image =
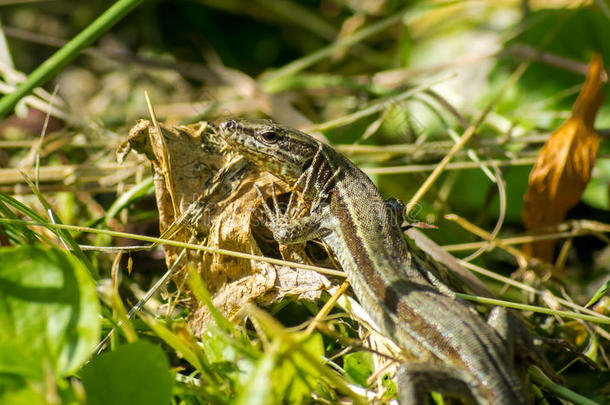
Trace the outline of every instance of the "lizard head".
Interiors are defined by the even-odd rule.
[[[320,147],[319,141],[304,133],[288,127],[283,126],[271,120],[244,120],[232,119],[222,122],[219,127],[221,135],[231,147],[259,167],[290,183],[294,183],[305,170],[310,166],[313,159]]]

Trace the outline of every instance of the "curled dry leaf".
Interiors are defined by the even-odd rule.
[[[601,56],[596,53],[592,57],[584,86],[573,107],[571,117],[556,130],[544,145],[530,174],[528,187],[525,195],[522,216],[527,230],[540,234],[544,228],[551,228],[563,221],[568,210],[578,203],[589,181],[599,145],[599,137],[593,128],[596,115],[603,101],[602,81],[605,73]],[[530,255],[549,262],[553,259],[554,239],[526,244],[523,250]]]
[[[283,257],[287,260],[310,262],[303,247],[279,248],[272,239],[264,237],[260,225],[259,197],[252,185],[257,184],[265,196],[270,196],[272,182],[278,194],[288,192],[288,187],[279,180],[267,173],[262,173],[228,149],[213,127],[204,122],[187,126],[160,126],[165,142],[160,140],[152,123],[141,119],[131,130],[128,139],[118,151],[119,160],[123,160],[130,149],[144,154],[152,163],[161,234],[170,228],[177,229],[170,239],[257,255]],[[317,299],[322,290],[328,287],[328,281],[318,273],[223,255],[189,250],[185,259],[197,268],[209,291],[216,307],[226,316],[232,318],[246,302],[270,303],[289,295],[310,299]],[[190,295],[191,307],[189,325],[195,334],[201,336],[211,316],[205,306]],[[164,246],[167,267],[174,263],[182,248]],[[174,277],[175,284],[186,287],[184,272],[178,271]],[[179,212],[174,212],[175,205]]]

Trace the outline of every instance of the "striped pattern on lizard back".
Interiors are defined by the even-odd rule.
[[[336,220],[334,232],[323,238],[337,257],[361,303],[381,329],[412,354],[427,360],[439,360],[460,370],[468,370],[464,380],[484,397],[494,398],[493,403],[526,403],[525,394],[519,391],[520,382],[515,372],[506,366],[507,356],[503,342],[494,330],[467,304],[462,302],[456,297],[442,294],[428,278],[431,273],[411,267],[423,264],[414,260],[405,243],[399,228],[392,219],[383,200],[371,180],[348,160],[329,147],[323,146],[323,153],[327,163],[319,169],[332,171],[342,168],[336,177],[331,193],[330,211]],[[407,279],[407,269],[410,265],[411,270]]]

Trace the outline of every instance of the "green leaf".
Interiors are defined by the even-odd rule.
[[[219,328],[220,328],[227,333],[234,334],[234,327],[214,305],[210,295],[200,275],[199,275],[194,267],[189,265],[187,282],[192,292],[199,301],[207,306],[209,311]]]
[[[151,195],[154,191],[154,185],[152,176],[151,176],[136,184],[133,188],[122,194],[119,197],[109,208],[106,213],[104,220],[107,225],[111,219],[118,215],[120,211],[139,199],[145,196]]]
[[[26,379],[16,375],[0,375],[0,403],[4,404],[19,405],[47,405],[48,403],[43,392],[37,392],[34,387],[29,386]]]
[[[88,405],[103,405],[108,404],[119,405],[123,404],[128,405],[166,405],[170,403],[174,379],[169,367],[169,363],[165,354],[162,349],[146,341],[141,340],[131,344],[120,346],[114,351],[104,353],[94,359],[83,368],[81,377],[87,396]]]
[[[367,381],[368,377],[373,373],[374,367],[373,358],[370,352],[361,351],[359,352],[351,353],[344,356],[344,368],[347,375],[357,384],[363,387],[368,387]]]
[[[101,324],[99,314],[99,306],[94,283],[84,265],[70,254],[58,249],[35,245],[25,246],[0,249],[0,371],[29,377],[42,378],[44,365],[50,365],[57,374],[66,375],[75,371],[86,361],[99,340]],[[14,358],[19,353],[19,362],[15,363]]]
[[[70,248],[72,252],[86,267],[90,272],[91,276],[96,280],[100,278],[97,268],[93,266],[89,259],[81,249],[79,245],[67,229],[54,228],[50,228],[62,241],[66,245]],[[33,193],[35,194],[39,201],[45,209],[50,220],[55,224],[62,224],[63,222],[59,219],[57,214],[54,211],[51,205],[47,200],[45,196],[41,193],[39,189],[28,176],[23,175],[24,179],[28,184]],[[34,216],[33,219],[37,219]]]
[[[250,374],[247,383],[243,386],[237,399],[236,404],[240,405],[259,404],[269,404],[273,403],[273,384],[272,371],[276,364],[275,357],[272,355],[265,355],[258,363],[254,369]]]
[[[607,294],[610,289],[610,280],[607,280],[605,284],[601,286],[598,290],[585,306],[585,308],[587,308],[592,305],[596,303],[600,298],[606,294]]]
[[[16,244],[25,243],[35,243],[39,241],[38,236],[25,225],[5,223],[0,227],[0,233],[4,233],[10,239],[16,242]],[[14,212],[10,210],[6,204],[2,200],[3,194],[0,192],[0,217],[15,219],[20,219]]]
[[[386,390],[384,396],[384,398],[393,398],[396,393],[397,393],[397,389],[396,385],[392,379],[393,378],[390,378],[389,374],[384,374],[382,378],[382,384],[385,388]]]
[[[204,373],[209,371],[209,366],[202,350],[197,346],[193,346],[191,341],[187,341],[169,329],[160,321],[144,314],[140,312],[139,317],[152,329],[155,334],[180,355],[196,369]]]
[[[402,36],[399,43],[400,61],[400,66],[405,67],[409,65],[411,58],[412,51],[413,45],[413,41],[410,35],[407,24],[403,28]]]
[[[99,275],[97,269],[91,263],[78,244],[67,230],[49,227],[49,228],[71,248],[74,255],[83,263],[94,278],[99,279]],[[46,219],[37,214],[37,213],[22,203],[10,196],[0,193],[0,201],[3,201],[17,210],[29,216],[34,220],[43,224],[47,222]],[[51,206],[37,188],[35,188],[31,180],[26,177],[24,178],[31,187],[32,191],[36,194],[40,202],[48,212],[53,212]],[[61,223],[54,213],[55,223]]]
[[[310,358],[322,358],[324,351],[323,340],[321,334],[315,333],[308,336],[302,336],[298,341],[292,343],[301,345],[304,352],[298,351],[285,342],[283,344],[276,359],[276,367],[272,373],[273,388],[277,399],[281,402],[294,403],[301,403],[306,401],[311,398],[312,391],[317,390],[320,380],[320,371],[304,358],[303,353],[307,353]]]

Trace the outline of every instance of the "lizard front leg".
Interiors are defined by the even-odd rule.
[[[266,225],[271,231],[275,240],[281,244],[295,244],[321,238],[329,234],[332,231],[324,225],[327,223],[327,215],[321,210],[316,210],[316,213],[298,217],[297,216],[303,209],[293,209],[290,203],[285,212],[281,212],[275,193],[274,189],[272,184],[272,195],[273,207],[269,206],[258,186],[256,189],[262,201],[262,206],[268,218]]]

